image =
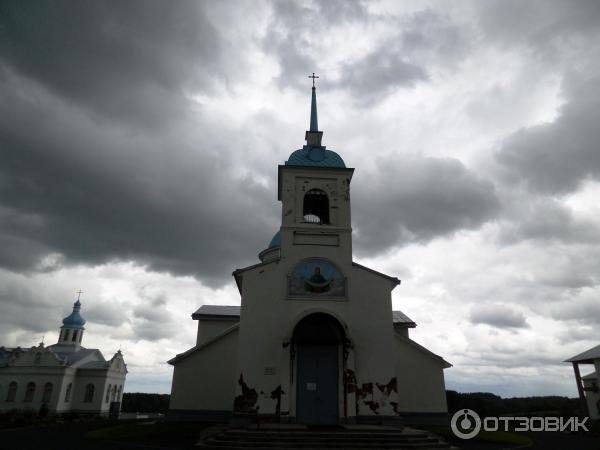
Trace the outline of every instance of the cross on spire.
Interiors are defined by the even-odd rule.
[[[75,293],[78,293],[78,300],[77,298],[78,302],[80,299],[80,295],[84,292],[81,290],[80,290]]]
[[[315,88],[315,79],[319,78],[319,76],[316,76],[314,72],[313,71],[312,75],[309,75],[308,78],[312,78],[312,79],[313,86],[311,87]]]

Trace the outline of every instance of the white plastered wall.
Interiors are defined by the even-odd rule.
[[[201,349],[185,357],[174,364],[174,371],[169,410],[193,410],[232,411],[233,405],[236,379],[236,366],[238,342],[238,331],[234,330],[221,338]]]
[[[396,349],[395,353],[398,378],[399,411],[407,413],[413,412],[420,413],[447,413],[447,406],[443,367],[443,362],[407,341],[405,337],[395,336]]]
[[[282,399],[282,413],[294,416],[295,408],[293,399],[295,390],[289,370],[290,363],[289,348],[284,346],[289,339],[296,323],[307,313],[316,312],[329,313],[347,327],[348,337],[354,346],[350,360],[359,385],[363,383],[373,383],[388,384],[396,374],[393,358],[389,356],[394,349],[391,303],[392,280],[355,266],[348,259],[345,263],[333,260],[348,279],[346,300],[296,300],[287,298],[287,273],[306,256],[327,258],[338,252],[338,248],[294,246],[288,249],[280,261],[247,271],[243,275],[243,292],[238,373],[242,373],[249,388],[267,394],[258,400],[259,413],[274,414],[277,401],[270,398],[270,393],[280,385],[285,393]],[[394,414],[389,404],[382,410],[376,412],[365,406],[359,408],[359,415]],[[346,412],[351,416],[356,412],[351,409]],[[242,394],[239,385],[236,396]],[[341,391],[339,398],[344,399]],[[340,416],[344,413],[340,407]]]
[[[198,319],[198,323],[197,338],[196,344],[197,346],[202,344],[220,334],[224,331],[237,323],[239,319],[203,319]]]

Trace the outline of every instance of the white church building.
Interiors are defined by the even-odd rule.
[[[115,353],[110,360],[106,360],[98,349],[89,349],[82,346],[85,321],[80,314],[81,305],[79,298],[74,304],[72,313],[64,319],[59,331],[58,343],[46,347],[43,343],[30,348],[14,348],[0,347],[0,411],[23,410],[44,411],[54,413],[73,413],[100,415],[118,414],[127,372],[127,368],[120,350]]]
[[[199,322],[196,346],[168,361],[174,366],[169,416],[174,419],[245,420],[263,420],[314,425],[329,425],[345,423],[394,423],[401,418],[442,419],[447,417],[444,371],[450,364],[411,339],[408,331],[417,325],[401,312],[392,310],[392,291],[401,283],[398,279],[353,262],[350,185],[355,170],[346,166],[340,155],[322,145],[322,131],[318,130],[316,92],[313,83],[310,125],[305,137],[307,144],[291,154],[286,162],[278,167],[278,200],[282,203],[281,226],[266,249],[259,253],[260,263],[232,272],[241,296],[241,306],[202,305],[191,317]]]

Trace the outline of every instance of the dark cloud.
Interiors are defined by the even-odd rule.
[[[278,60],[280,68],[278,79],[280,86],[299,88],[306,87],[306,80],[300,75],[313,70],[322,74],[319,83],[323,88],[347,90],[359,106],[367,107],[382,100],[399,89],[412,87],[417,83],[428,79],[427,66],[440,63],[445,66],[455,67],[467,54],[468,42],[464,32],[446,16],[428,9],[398,18],[370,13],[361,2],[342,2],[305,3],[295,2],[274,2],[273,14],[264,39],[264,48]],[[357,48],[366,47],[371,49],[365,54],[357,53],[348,61],[339,61],[335,67],[328,66],[329,72],[323,72],[318,55],[322,53],[320,28],[341,30],[352,24],[352,41]],[[382,25],[394,29],[380,42],[372,43],[367,40],[367,30],[378,25]]]
[[[158,1],[113,1],[98,2],[88,1],[77,1],[2,2],[0,9],[0,60],[24,76],[35,80],[57,95],[107,116],[156,122],[172,120],[181,113],[186,90],[208,90],[225,77],[228,61],[218,30],[207,17],[204,2],[182,1],[176,5]]]
[[[529,328],[529,326],[524,315],[520,312],[514,310],[508,305],[492,304],[494,305],[479,305],[474,307],[470,313],[469,320],[474,324],[484,324],[499,328]]]
[[[570,326],[565,330],[557,335],[561,343],[570,344],[574,342],[590,341],[590,348],[593,344],[591,343],[594,342],[595,332],[594,328],[590,326],[582,326],[576,327]]]
[[[560,304],[550,307],[550,315],[555,319],[563,321],[571,321],[576,324],[585,325],[590,325],[596,327],[600,324],[600,304],[597,297],[597,290],[587,289],[579,293],[567,297]]]
[[[399,89],[413,87],[416,83],[428,81],[431,67],[455,67],[467,54],[469,46],[466,31],[458,26],[447,16],[428,8],[413,14],[397,18],[394,23],[398,30],[367,54],[350,62],[342,63],[340,69],[341,77],[329,83],[325,81],[324,86],[330,85],[338,88],[349,89],[354,98],[361,105],[366,107],[385,98]],[[387,23],[391,18],[378,18]]]
[[[25,285],[19,277],[13,276],[6,276],[0,273],[0,325],[0,345],[8,341],[7,335],[13,331],[24,330],[30,333],[27,340],[18,344],[22,346],[33,345],[40,341],[43,333],[49,330],[58,329],[62,323],[52,302],[43,292],[36,292],[34,287]],[[56,317],[53,321],[47,322],[51,317]]]
[[[273,190],[255,181],[253,177],[236,175],[237,165],[231,163],[228,149],[217,129],[207,127],[203,142],[191,146],[190,129],[182,125],[173,133],[137,133],[134,128],[127,131],[118,126],[100,125],[75,109],[63,105],[52,96],[40,95],[32,103],[27,83],[18,90],[12,81],[0,86],[0,114],[5,119],[0,124],[0,201],[0,215],[6,219],[0,222],[0,241],[6,244],[1,253],[0,263],[12,270],[39,270],[40,260],[51,254],[57,254],[63,264],[78,262],[97,264],[113,260],[133,260],[157,270],[196,276],[209,283],[220,284],[229,280],[232,269],[254,260],[256,253],[262,249],[276,227],[276,205]]]
[[[298,75],[313,70],[319,72],[320,66],[316,53],[318,53],[320,34],[314,31],[321,27],[326,28],[340,27],[352,23],[365,23],[382,19],[370,15],[362,3],[355,1],[337,1],[333,2],[317,2],[310,4],[295,2],[274,2],[272,19],[264,40],[265,48],[278,59],[280,67],[279,82],[282,86],[300,88],[307,85],[306,79]],[[334,78],[331,73],[321,75],[320,85],[324,87],[350,89],[352,93],[364,102],[378,100],[397,87],[413,85],[417,81],[426,78],[424,70],[407,60],[400,46],[386,42],[364,57],[353,62],[343,62],[339,68],[342,77]],[[354,37],[359,41],[364,38],[358,34]]]
[[[473,2],[474,9],[477,15],[476,23],[487,38],[498,40],[505,45],[513,47],[517,45],[532,46],[538,54],[553,59],[560,55],[560,49],[570,44],[583,35],[595,34],[599,32],[597,25],[600,18],[600,4],[594,0],[579,0],[575,2],[566,2],[559,0],[539,0],[529,1],[525,3],[518,0],[496,0],[484,2]]]
[[[501,174],[507,183],[520,183],[535,193],[553,195],[561,195],[577,190],[586,179],[600,179],[600,152],[597,147],[600,140],[600,129],[597,125],[600,121],[600,92],[597,88],[600,80],[598,76],[584,80],[576,76],[570,76],[563,87],[568,102],[561,108],[560,114],[554,122],[523,129],[515,133],[505,140],[496,157],[501,167]]]
[[[150,341],[154,341],[166,338],[171,338],[176,332],[176,324],[172,314],[168,311],[167,306],[168,299],[165,293],[160,293],[153,297],[142,292],[142,297],[148,300],[134,307],[132,321],[132,329],[136,339],[144,339]]]
[[[541,196],[519,195],[512,198],[514,204],[505,206],[505,219],[500,222],[499,242],[505,245],[512,244],[524,240],[536,240],[549,242],[580,243],[588,243],[597,242],[600,237],[600,224],[595,221],[578,217],[565,205],[555,199]]]
[[[457,160],[408,155],[394,161],[379,161],[376,167],[376,172],[357,178],[353,185],[354,205],[360,205],[354,212],[356,236],[355,241],[359,253],[372,254],[386,250],[395,246],[415,242],[427,242],[437,237],[448,235],[463,229],[475,229],[494,217],[499,211],[500,205],[493,185],[475,174]]]
[[[410,87],[419,81],[425,80],[427,76],[424,69],[407,60],[402,48],[387,42],[363,58],[343,65],[341,69],[341,78],[332,85],[349,89],[361,103],[368,105],[385,97],[394,91],[402,87]]]
[[[92,294],[91,299],[82,301],[82,307],[81,314],[90,323],[106,325],[112,327],[117,327],[129,321],[129,307],[116,299],[104,300],[94,298]]]

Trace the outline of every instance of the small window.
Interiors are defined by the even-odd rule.
[[[45,384],[43,393],[42,402],[45,403],[49,403],[51,399],[53,388],[53,384],[49,382]]]
[[[91,403],[93,400],[95,388],[94,385],[90,383],[91,384],[86,385],[84,400],[85,403]]]
[[[323,191],[319,189],[311,189],[304,195],[303,214],[303,218],[305,222],[319,224],[329,224],[329,202],[327,194]]]
[[[119,386],[117,397],[117,401],[121,401],[122,390],[122,386],[123,385]]]
[[[78,330],[74,330],[72,337],[72,342],[76,342],[77,338]]]
[[[38,352],[35,356],[34,359],[34,364],[40,364],[41,362],[42,354]]]
[[[108,403],[110,399],[111,389],[111,385],[109,384],[106,392],[105,399],[105,403]]]
[[[64,331],[64,336],[63,340],[66,341],[70,340],[69,339],[70,329],[69,331],[68,329]]]
[[[72,387],[72,383],[69,383],[66,390],[64,402],[69,402],[70,400],[71,393]]]
[[[25,394],[24,398],[24,402],[32,402],[34,397],[35,393],[36,386],[34,382],[29,382],[27,385]]]
[[[7,393],[6,402],[13,402],[15,401],[18,387],[18,384],[14,381],[9,384],[9,385]]]
[[[116,401],[117,390],[117,386],[115,385],[114,384],[111,396],[111,401]]]

